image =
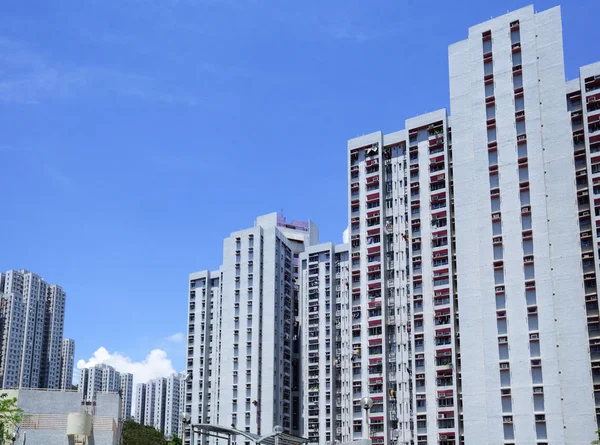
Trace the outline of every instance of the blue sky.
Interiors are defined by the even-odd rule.
[[[104,360],[113,356],[138,366],[155,347],[166,351],[156,360],[171,360],[174,369],[183,369],[185,349],[181,333],[186,330],[187,276],[191,271],[219,267],[223,238],[232,231],[252,225],[256,215],[280,210],[291,219],[313,219],[320,227],[321,239],[339,242],[346,223],[346,140],[379,129],[387,132],[401,129],[406,118],[448,105],[447,45],[466,38],[469,26],[529,4],[521,1],[487,2],[360,1],[90,0],[40,2],[5,0],[0,15],[0,165],[4,165],[0,179],[4,203],[1,221],[0,270],[27,268],[64,287],[68,294],[65,335],[76,339],[76,359]],[[595,1],[564,2],[563,17],[567,78],[577,77],[578,66],[599,60],[600,16]],[[537,11],[557,5],[553,2],[539,1]]]

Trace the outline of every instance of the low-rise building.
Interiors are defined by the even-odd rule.
[[[121,405],[119,395],[115,393],[98,393],[94,401],[83,401],[77,391],[56,391],[25,389],[0,391],[0,397],[16,397],[18,407],[24,412],[22,421],[13,431],[15,435],[13,445],[60,445],[71,444],[118,445],[121,437],[122,423],[120,416]]]

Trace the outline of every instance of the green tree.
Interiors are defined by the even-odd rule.
[[[16,425],[22,421],[23,411],[17,407],[17,398],[7,398],[7,394],[5,393],[0,395],[0,439],[3,441],[12,439],[12,435],[15,429]]]
[[[168,444],[169,445],[183,445],[182,439],[180,438],[176,435],[174,435],[172,439]]]
[[[598,437],[599,438],[591,442],[592,445],[596,445],[600,444],[600,430],[596,430],[595,433]]]
[[[133,420],[126,420],[123,425],[123,445],[168,445],[166,440],[162,434],[152,427],[139,424]]]

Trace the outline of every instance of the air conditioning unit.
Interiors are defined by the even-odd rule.
[[[529,335],[531,340],[539,339],[539,334],[537,333],[533,333]]]
[[[500,369],[509,369],[509,364],[507,363],[501,363],[500,365]]]

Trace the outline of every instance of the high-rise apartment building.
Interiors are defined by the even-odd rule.
[[[304,434],[323,444],[369,438],[375,444],[539,443],[589,444],[594,438],[596,410],[600,410],[600,337],[596,277],[598,263],[594,222],[600,214],[600,199],[592,205],[589,195],[600,191],[600,134],[600,63],[581,68],[581,78],[565,83],[560,8],[537,13],[528,7],[470,28],[468,39],[449,48],[451,119],[444,109],[406,120],[404,130],[390,134],[374,133],[349,141],[349,275],[346,282],[342,268],[335,284],[323,287],[333,253],[331,246],[317,245],[302,255],[301,276]],[[367,396],[374,402],[365,421],[360,398]],[[334,314],[330,294],[337,299]]]
[[[348,245],[334,245],[329,243],[310,246],[299,256],[300,318],[300,336],[304,373],[302,377],[304,382],[306,391],[301,416],[304,422],[303,428],[311,439],[322,437],[326,441],[331,441],[335,434],[337,417],[346,429],[352,425],[352,411],[344,410],[344,406],[351,406],[352,402],[347,395],[350,390],[352,367],[348,365],[354,357],[350,335],[343,336],[342,332],[349,332],[351,324],[355,320],[348,309],[350,304],[348,283],[350,278]],[[341,437],[350,437],[350,432],[345,430]],[[339,355],[333,352],[340,351]]]
[[[152,425],[156,430],[164,432],[165,421],[166,403],[166,391],[167,383],[165,378],[159,378],[155,380],[155,385],[153,386],[154,394],[153,400],[154,402],[154,408],[153,423]]]
[[[120,383],[121,405],[121,416],[123,420],[129,420],[132,416],[132,410],[133,388],[133,375],[129,373],[120,373]]]
[[[470,28],[467,39],[449,46],[451,118],[444,109],[406,120],[404,129],[390,134],[374,133],[348,141],[348,243],[343,245],[307,243],[298,251],[298,299],[293,311],[296,323],[291,333],[301,352],[301,379],[291,381],[300,386],[301,433],[324,445],[368,439],[374,444],[590,444],[600,418],[600,322],[597,277],[600,265],[600,142],[600,62],[580,68],[580,79],[565,81],[560,8],[537,13],[529,6]],[[257,232],[240,231],[225,241],[223,266],[217,271],[190,274],[188,341],[188,370],[194,377],[187,385],[186,408],[195,423],[230,424],[256,433],[280,422],[277,405],[285,413],[287,392],[277,400],[281,371],[266,376],[264,350],[280,352],[278,306],[262,299],[262,321],[275,320],[267,344],[264,329],[257,345],[251,311],[256,305],[255,273]],[[260,281],[279,280],[287,266],[266,267],[266,256],[261,258]],[[372,407],[365,413],[361,398],[370,397]],[[266,400],[264,387],[276,389]],[[263,233],[260,250],[269,242]],[[254,363],[259,362],[257,386]]]
[[[184,396],[182,399],[182,394],[185,394],[185,387],[184,376],[181,374],[174,374],[164,378],[155,379],[147,383],[138,384],[136,388],[136,410],[134,418],[139,423],[153,427],[167,436],[171,435],[180,437],[184,434],[181,415],[183,408]]]
[[[374,443],[416,443],[417,435],[429,425],[432,435],[453,438],[456,433],[453,414],[457,383],[451,360],[456,347],[453,332],[452,250],[449,223],[449,153],[448,124],[445,109],[407,120],[405,130],[389,134],[374,133],[349,141],[349,279],[343,283],[349,291],[347,303],[342,302],[335,321],[339,326],[343,347],[335,351],[342,378],[341,394],[342,404],[337,410],[335,428],[332,439],[347,442],[357,439],[369,439]],[[373,404],[366,419],[361,402],[362,397],[371,397]],[[308,425],[308,435],[315,434]]]
[[[184,433],[182,428],[181,415],[184,409],[184,404],[182,404],[182,393],[185,394],[185,387],[184,376],[181,374],[174,374],[166,377],[165,415],[164,432],[165,436],[176,435],[182,438]]]
[[[73,339],[65,338],[62,342],[61,354],[60,369],[60,389],[66,389],[70,390],[72,388],[74,361],[75,343]]]
[[[318,243],[318,230],[312,222],[288,221],[274,213],[258,217],[253,228],[237,231],[224,240],[223,265],[215,272],[203,271],[190,274],[187,372],[194,376],[186,386],[186,412],[190,413],[193,423],[209,423],[233,425],[239,430],[262,434],[271,432],[274,426],[279,425],[287,432],[300,432],[300,353],[298,340],[298,256],[306,247]],[[191,436],[188,429],[185,436],[186,443],[190,442]]]
[[[336,407],[336,432],[330,439],[344,441],[368,437],[375,443],[497,443],[500,437],[504,443],[590,443],[595,427],[595,394],[591,377],[600,382],[593,360],[597,359],[598,308],[589,196],[595,174],[593,148],[600,150],[595,102],[600,83],[598,64],[581,68],[582,78],[568,83],[565,91],[560,10],[556,8],[536,14],[530,6],[471,28],[468,39],[450,47],[451,120],[443,110],[407,120],[406,130],[388,135],[374,134],[349,141],[351,293],[356,304],[338,319],[368,316],[367,323],[355,331],[357,338],[368,330],[368,342],[353,342],[352,361],[340,370],[352,374],[352,398],[355,405],[352,436],[348,437],[347,405]],[[373,400],[366,433],[358,404],[365,391],[363,372],[368,372],[367,393]],[[311,404],[310,362],[304,381],[305,403]],[[308,418],[304,420],[309,435],[317,435]],[[383,311],[363,311],[371,305],[384,307]],[[341,358],[348,354],[342,348],[335,352]],[[388,349],[377,347],[382,336]],[[575,147],[577,183],[572,158]],[[342,402],[349,392],[341,386]],[[372,329],[381,323],[384,330]]]
[[[55,389],[60,388],[60,378],[64,321],[66,293],[58,286],[50,285],[47,297],[45,318],[44,319],[44,329],[41,356],[41,373],[40,377],[43,387]]]
[[[102,382],[103,367],[98,365],[92,367],[80,369],[79,377],[78,392],[81,393],[83,400],[92,402],[96,394],[102,392],[103,387]]]
[[[0,275],[0,290],[3,295],[0,299],[0,309],[2,313],[0,324],[1,333],[0,358],[0,385],[4,388],[41,388],[58,389],[60,385],[60,372],[61,352],[66,294],[60,286],[50,285],[37,275],[25,270],[12,270]]]
[[[454,195],[461,343],[462,395],[465,442],[485,439],[490,443],[500,437],[514,443],[589,443],[593,438],[595,414],[588,341],[581,256],[570,118],[566,101],[560,8],[555,8],[539,13],[528,7],[471,28],[468,39],[451,46],[449,51],[452,118]]]
[[[596,411],[596,416],[600,424],[600,322],[598,306],[598,289],[597,280],[600,252],[597,248],[600,235],[600,197],[600,160],[600,62],[580,67],[580,78],[567,82],[567,104],[571,122],[575,169],[575,179],[577,190],[578,217],[580,232],[581,257],[590,354]]]
[[[179,409],[178,411],[179,415],[178,430],[179,432],[178,437],[183,438],[185,434],[185,430],[184,419],[183,413],[185,412],[186,402],[187,383],[186,378],[188,376],[184,376],[180,383],[179,405]]]
[[[120,373],[111,366],[104,364],[99,364],[92,367],[80,369],[80,373],[78,391],[81,393],[83,400],[91,402],[95,400],[98,393],[119,393],[121,398],[121,414],[123,421],[131,417],[133,385],[133,375],[129,373]]]
[[[143,424],[149,426],[153,426],[155,425],[154,421],[156,393],[156,381],[152,380],[146,384],[146,391],[144,407],[144,419]]]
[[[144,383],[140,383],[136,385],[136,407],[134,415],[134,419],[137,423],[141,424],[145,424],[146,401],[147,391],[147,385]]]

